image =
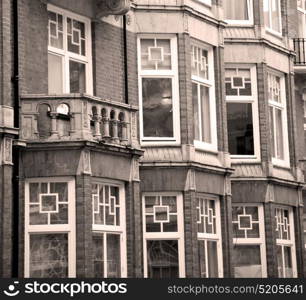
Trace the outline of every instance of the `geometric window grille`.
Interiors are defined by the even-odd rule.
[[[290,227],[289,216],[289,212],[287,209],[277,208],[276,209],[275,213],[276,227],[277,239],[286,240],[290,240]]]
[[[269,98],[267,99],[277,102],[281,102],[281,98],[280,91],[281,91],[280,84],[280,77],[270,73],[268,73],[268,86]]]
[[[197,215],[198,233],[202,233],[215,234],[217,233],[216,228],[216,212],[215,201],[213,200],[208,199],[204,198],[197,198]]]
[[[250,69],[234,68],[227,68],[225,77],[226,93],[227,96],[252,96],[251,81],[251,76]]]
[[[208,66],[209,68],[208,61],[208,51],[199,47],[192,45],[191,55],[192,57],[191,63],[192,67],[192,75],[197,76],[203,79],[209,79],[208,76]]]
[[[86,42],[85,35],[85,24],[82,22],[69,18],[67,18],[67,31],[68,47],[68,51],[73,52],[77,54],[85,56],[86,55],[85,50],[85,40]]]
[[[29,205],[30,221],[30,225],[37,225],[60,224],[68,224],[68,186],[66,182],[50,182],[46,183],[42,182],[37,182],[33,183],[30,183],[30,198]]]
[[[54,12],[49,11],[48,13],[49,15],[49,27],[48,25],[49,31],[49,45],[61,49],[63,49],[63,16]]]
[[[259,224],[258,211],[258,207],[254,206],[234,206],[233,209],[233,221],[232,219],[234,234],[236,238],[252,238],[259,237]]]
[[[177,203],[176,196],[145,196],[145,208],[146,228],[146,232],[172,232],[177,231]]]
[[[93,224],[97,225],[101,225],[120,226],[120,210],[119,191],[119,187],[115,186],[98,184],[93,184],[92,187],[93,214]]]

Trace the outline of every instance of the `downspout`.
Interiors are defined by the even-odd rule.
[[[123,15],[123,38],[124,62],[124,73],[125,91],[125,103],[128,104],[129,102],[129,95],[128,76],[128,70],[127,51],[127,20],[126,15]]]
[[[13,147],[13,176],[12,180],[13,196],[13,214],[12,219],[13,217],[12,239],[13,237],[12,246],[12,277],[18,277],[19,261],[19,161],[20,151],[17,145]],[[14,87],[13,86],[14,96],[14,127],[18,129],[20,125],[19,120],[19,108],[20,104],[19,85],[19,65],[18,24],[18,0],[13,0],[13,57],[14,61],[13,68],[13,77],[12,79]],[[19,136],[16,136],[15,139],[19,139]]]

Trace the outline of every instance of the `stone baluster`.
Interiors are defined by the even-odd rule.
[[[112,139],[114,143],[118,143],[119,141],[118,130],[118,126],[119,122],[118,119],[118,115],[119,115],[117,110],[115,109],[111,112],[113,112],[112,119],[111,117],[112,129]]]
[[[58,138],[57,121],[57,112],[50,112],[51,122],[51,138]]]
[[[101,118],[99,114],[98,113],[93,116],[94,124],[94,137],[100,139],[101,137],[101,133],[100,126]]]
[[[110,125],[109,114],[109,110],[108,108],[104,108],[104,114],[102,115],[103,131],[103,138],[109,138],[110,136]]]

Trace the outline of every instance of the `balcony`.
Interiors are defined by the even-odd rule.
[[[139,144],[137,136],[137,123],[136,119],[137,107],[126,104],[103,99],[86,95],[75,94],[71,95],[56,96],[36,95],[27,95],[21,97],[21,138],[29,142],[75,141],[82,140],[91,141],[99,143],[139,148]]]
[[[298,71],[306,72],[306,39],[304,38],[297,38],[293,39],[294,46],[294,50],[296,53],[295,62],[294,60],[295,66],[295,71],[300,72]]]

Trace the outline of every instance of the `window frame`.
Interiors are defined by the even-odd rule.
[[[85,89],[85,93],[88,94],[93,95],[93,85],[92,62],[92,48],[91,25],[91,21],[89,18],[76,14],[64,9],[58,7],[48,3],[47,7],[47,11],[53,12],[57,14],[61,14],[63,17],[63,49],[52,47],[49,43],[50,38],[49,31],[49,22],[48,25],[48,54],[54,55],[62,58],[62,74],[63,94],[71,94],[70,89],[70,76],[69,63],[71,61],[69,60],[85,64],[85,82],[86,86]],[[67,26],[67,18],[71,18],[75,20],[79,21],[85,24],[85,56],[81,55],[68,51]]]
[[[174,145],[180,145],[180,97],[179,93],[178,60],[178,55],[177,36],[172,34],[137,34],[137,52],[138,74],[139,105],[139,122],[140,126],[139,130],[140,134],[140,144],[144,146]],[[142,78],[170,78],[172,83],[172,108],[173,112],[172,116],[173,130],[173,137],[144,137],[143,108],[142,85]],[[141,65],[141,39],[163,39],[170,40],[171,54],[171,70],[142,70]]]
[[[279,206],[275,207],[275,219],[276,219],[277,218],[276,211],[278,209],[282,210],[282,211],[286,210],[288,211],[290,230],[290,240],[276,238],[276,246],[281,246],[282,248],[282,258],[283,270],[283,274],[285,274],[284,251],[284,247],[290,247],[291,251],[292,269],[292,274],[293,274],[292,278],[296,278],[297,276],[297,270],[296,249],[295,237],[294,222],[294,218],[293,211],[292,207],[286,207]],[[277,225],[277,221],[275,220],[275,224]],[[278,264],[277,263],[277,268],[279,268]]]
[[[148,268],[147,241],[154,240],[176,240],[178,243],[178,251],[179,273],[179,278],[185,278],[185,248],[184,241],[185,243],[184,232],[184,219],[183,200],[183,196],[181,193],[173,192],[146,192],[142,194],[142,209],[143,241],[143,260],[144,278],[148,278]],[[146,223],[145,200],[146,196],[153,196],[157,197],[170,196],[176,196],[177,206],[177,232],[146,232]]]
[[[235,203],[231,203],[233,207],[257,207],[258,209],[258,214],[259,234],[259,238],[235,238],[234,235],[234,231],[233,234],[233,247],[236,245],[250,245],[259,246],[260,248],[260,254],[262,270],[262,278],[266,278],[267,276],[267,267],[266,248],[265,227],[265,222],[264,209],[263,204],[243,203]],[[236,221],[231,221],[234,222],[236,223]]]
[[[75,181],[73,177],[47,177],[43,178],[39,178],[32,178],[26,179],[25,184],[25,215],[24,213],[25,220],[24,239],[25,237],[24,246],[24,274],[25,278],[30,278],[30,234],[58,234],[62,233],[68,235],[68,277],[72,278],[76,277],[76,206]],[[30,183],[40,183],[43,182],[49,183],[58,182],[63,182],[67,183],[68,191],[68,224],[56,224],[52,225],[48,224],[44,225],[30,225],[30,211],[29,207],[30,201]]]
[[[245,103],[243,104],[251,103],[252,105],[253,135],[254,151],[254,155],[240,155],[242,154],[234,155],[230,154],[230,156],[232,163],[255,163],[261,161],[261,153],[260,132],[258,99],[257,82],[257,69],[255,65],[239,64],[226,64],[225,69],[225,78],[226,76],[226,69],[249,69],[251,77],[251,88],[252,96],[229,96],[225,93],[226,103]]]
[[[203,86],[209,88],[210,123],[210,127],[211,143],[209,143],[199,140],[194,139],[193,143],[196,149],[209,151],[214,152],[218,152],[217,129],[216,95],[215,90],[214,55],[214,49],[212,45],[204,44],[194,40],[192,40],[191,45],[191,64],[193,61],[193,47],[196,47],[200,49],[206,50],[208,54],[208,79],[204,79],[198,76],[191,74],[191,83],[197,85],[198,96],[198,100],[199,124],[199,133],[201,137],[202,126],[201,109],[200,87]],[[195,121],[194,124],[195,127]]]
[[[217,248],[218,270],[218,278],[222,278],[224,273],[223,266],[223,259],[222,240],[221,219],[220,205],[220,201],[219,197],[211,195],[200,193],[198,193],[196,197],[197,201],[201,196],[201,199],[213,200],[215,203],[215,210],[216,214],[215,218],[216,222],[216,234],[205,233],[197,231],[197,241],[213,241],[217,242]],[[198,213],[198,207],[197,205],[197,215]],[[206,264],[207,270],[208,268],[208,264]],[[205,254],[207,257],[207,250]],[[196,224],[199,224],[198,220]],[[207,272],[207,273],[209,277],[208,270]]]
[[[105,179],[101,179],[93,178],[92,185],[96,184],[99,186],[105,185],[108,186],[113,186],[118,187],[119,191],[120,220],[120,224],[119,226],[96,224],[94,222],[94,210],[93,195],[91,192],[92,214],[92,235],[97,235],[102,234],[104,243],[103,244],[103,253],[107,256],[107,243],[105,242],[107,234],[115,234],[120,235],[120,261],[121,273],[120,278],[127,278],[127,258],[126,239],[127,241],[126,234],[126,203],[125,190],[124,183],[115,180]],[[106,274],[105,278],[107,278],[107,264],[104,267],[104,274]]]
[[[268,98],[269,115],[268,116],[271,130],[275,130],[276,126],[272,125],[272,121],[270,117],[270,107],[273,107],[273,113],[274,123],[276,119],[275,116],[275,110],[277,109],[282,111],[282,123],[283,143],[284,159],[280,159],[276,157],[273,157],[273,155],[271,152],[272,162],[273,165],[286,168],[290,168],[289,139],[287,113],[287,102],[286,91],[285,74],[269,69],[267,76],[271,75],[274,76],[279,77],[280,81],[280,97],[281,103],[277,102]],[[276,131],[273,132],[274,138],[274,142],[273,140],[274,145],[275,153],[277,153],[277,142]],[[267,84],[269,91],[269,78]],[[271,139],[272,142],[272,136]]]
[[[281,37],[282,35],[282,17],[281,4],[281,0],[263,0],[263,10],[265,7],[265,2],[266,2],[268,6],[269,18],[269,25],[265,24],[265,21],[264,23],[266,32],[268,32],[274,35]],[[279,25],[280,31],[278,31],[272,28],[271,23],[272,25],[272,12],[270,8],[271,8],[272,1],[278,1],[279,9]]]
[[[234,25],[234,26],[239,25],[243,26],[250,25],[250,26],[254,25],[254,19],[253,4],[253,0],[246,0],[247,2],[247,7],[249,19],[247,20],[237,20],[225,19],[225,22],[228,23],[229,26]],[[225,15],[225,8],[224,10],[224,17]]]
[[[212,1],[210,0],[196,0],[199,2],[210,7],[212,6]]]

